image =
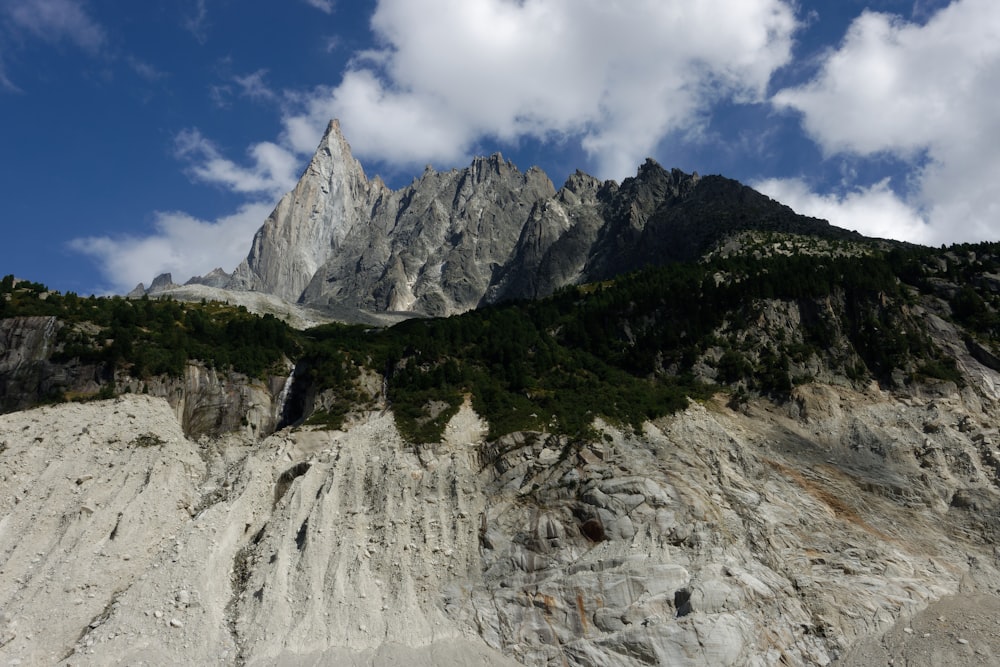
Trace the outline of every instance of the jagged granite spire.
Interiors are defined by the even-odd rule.
[[[346,306],[371,311],[402,311],[442,316],[476,307],[489,285],[495,269],[507,262],[533,204],[556,193],[551,181],[537,168],[523,174],[499,154],[475,159],[468,168],[441,173],[429,168],[409,186],[398,191],[389,190],[378,177],[369,182],[335,121],[331,122],[314,156],[295,188],[284,197],[255,236],[248,258],[235,270],[229,289],[257,290],[316,306]]]
[[[509,260],[527,216],[536,203],[554,196],[555,190],[550,180],[537,168],[522,173],[498,153],[486,158],[476,158],[469,167],[441,173],[429,168],[409,186],[395,192],[387,191],[370,205],[368,226],[346,239],[338,251],[330,257],[307,288],[303,300],[312,305],[346,305],[370,311],[401,311],[433,315],[447,315],[476,307],[492,281],[495,270]]]
[[[721,238],[748,228],[842,237],[853,234],[801,215],[737,182],[718,176],[701,177],[676,169],[666,170],[650,158],[624,182],[601,181],[577,171],[557,193],[546,174],[534,167],[523,173],[499,154],[475,158],[468,167],[441,173],[429,167],[407,187],[393,192],[378,178],[368,180],[334,119],[295,188],[283,198],[255,237],[248,257],[235,271],[228,288],[261,291],[310,306],[443,316],[510,299],[543,297],[566,285],[607,279],[645,266],[697,259]]]
[[[380,181],[369,182],[360,164],[353,156],[337,120],[332,120],[328,126],[313,157],[294,189],[283,197],[267,220],[255,235],[249,255],[237,268],[229,284],[229,288],[269,292],[290,301],[298,301],[313,276],[352,230],[365,223],[364,205],[374,191],[384,187]]]

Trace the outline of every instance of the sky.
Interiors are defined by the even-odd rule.
[[[379,174],[392,187],[406,186],[429,164],[439,170],[466,167],[474,156],[500,152],[523,170],[539,165],[558,187],[576,169],[621,182],[649,156],[665,167],[735,178],[804,213],[865,234],[931,245],[1000,240],[1000,1],[987,0],[372,0],[0,0],[0,272],[83,294],[123,293],[168,271],[177,283],[220,267],[229,272],[247,255],[254,233],[304,170],[329,120],[335,117],[369,177]]]

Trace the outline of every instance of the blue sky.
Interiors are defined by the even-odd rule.
[[[1000,94],[1000,4],[994,0],[800,0],[371,0],[287,0],[279,3],[248,0],[0,0],[0,195],[4,208],[0,271],[83,294],[125,291],[168,270],[178,282],[220,266],[230,272],[248,252],[253,233],[305,166],[329,119],[335,116],[369,176],[379,174],[394,188],[407,184],[429,163],[440,170],[465,166],[474,155],[501,152],[523,169],[540,165],[558,186],[574,169],[621,181],[649,155],[665,166],[737,178],[802,211],[867,234],[931,244],[1000,239]]]

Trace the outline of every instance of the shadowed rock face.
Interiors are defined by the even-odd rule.
[[[286,378],[274,376],[265,380],[248,377],[240,373],[209,368],[199,362],[188,363],[181,377],[157,376],[140,381],[120,372],[116,377],[106,363],[82,363],[76,359],[53,361],[53,356],[58,350],[57,334],[66,324],[53,317],[14,317],[0,320],[0,412],[10,412],[29,408],[45,402],[93,397],[103,388],[114,385],[115,392],[145,393],[167,398],[187,436],[217,435],[234,431],[244,431],[261,437],[272,432],[281,420],[281,397]]]
[[[601,280],[649,265],[697,258],[721,237],[741,229],[765,229],[841,238],[857,236],[801,215],[734,181],[714,176],[701,178],[675,169],[669,172],[650,159],[622,184],[601,181],[577,171],[557,193],[544,172],[534,167],[523,173],[499,155],[475,159],[469,167],[440,174],[429,167],[411,185],[393,192],[377,178],[369,181],[333,120],[295,189],[284,197],[255,236],[248,258],[237,268],[227,285],[228,289],[261,291],[316,307],[348,307],[370,312],[396,311],[427,315],[446,315],[505,300],[543,297],[566,285]]]
[[[0,411],[4,412],[24,409],[53,398],[60,398],[66,393],[94,394],[111,375],[103,365],[85,364],[72,361],[68,363],[52,363],[51,357],[57,345],[56,336],[64,324],[54,317],[35,316],[0,319]]]

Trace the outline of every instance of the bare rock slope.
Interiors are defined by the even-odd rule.
[[[238,435],[189,440],[166,400],[130,394],[110,401],[48,407],[0,416],[0,664],[374,664],[825,665],[915,616],[937,600],[960,593],[993,596],[1000,586],[996,568],[998,447],[996,372],[983,368],[978,385],[961,390],[946,382],[906,393],[807,384],[784,406],[759,401],[738,412],[712,400],[633,432],[598,423],[600,436],[582,444],[540,434],[515,434],[487,444],[484,425],[467,405],[451,420],[441,444],[416,448],[402,441],[387,410],[357,415],[342,431],[283,430],[259,442]],[[969,647],[940,629],[942,657]]]

